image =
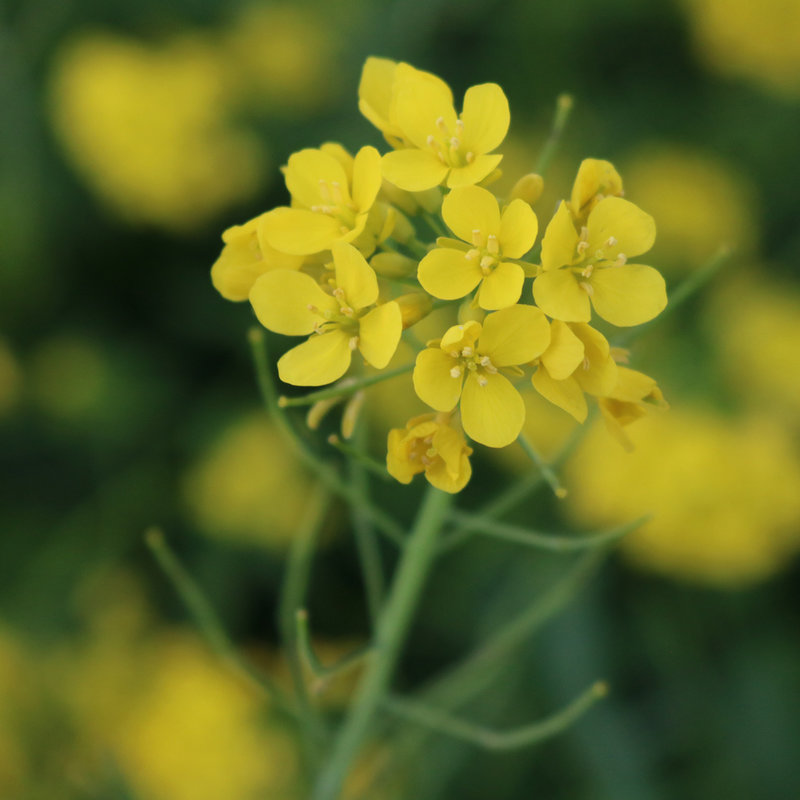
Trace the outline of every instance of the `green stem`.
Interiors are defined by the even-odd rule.
[[[298,703],[302,727],[305,754],[310,767],[315,771],[318,767],[320,754],[319,743],[325,736],[324,726],[310,701],[304,677],[295,621],[295,613],[305,605],[314,553],[321,526],[330,503],[330,493],[318,485],[310,497],[304,519],[292,542],[279,603],[279,625],[285,653]]]
[[[508,731],[498,731],[463,720],[422,703],[399,698],[389,698],[383,704],[392,713],[405,719],[489,750],[506,751],[520,749],[554,737],[568,728],[593,705],[608,694],[608,688],[606,683],[599,680],[559,711],[543,720]]]
[[[316,474],[327,487],[352,505],[362,503],[363,511],[388,538],[400,547],[404,545],[405,533],[402,527],[391,517],[381,509],[369,504],[365,504],[351,486],[343,481],[334,468],[320,459],[302,438],[297,435],[280,404],[270,367],[265,335],[260,328],[252,328],[249,335],[260,391],[272,419],[305,465]]]
[[[533,462],[537,467],[545,480],[559,499],[563,499],[567,495],[567,491],[561,484],[559,479],[554,470],[541,456],[524,433],[519,434],[518,441],[525,453]]]
[[[556,102],[556,109],[550,133],[543,147],[534,171],[540,175],[544,175],[557,149],[574,104],[573,96],[566,94],[560,94]]]
[[[348,378],[326,389],[313,392],[300,397],[291,397],[282,396],[278,398],[278,405],[282,408],[310,405],[322,400],[346,396],[353,394],[359,390],[407,373],[413,370],[414,364],[412,363],[384,372],[357,378]]]
[[[337,737],[331,757],[323,771],[312,795],[313,800],[336,800],[339,796],[343,781],[369,733],[376,712],[388,691],[392,676],[427,574],[435,556],[437,537],[452,500],[451,495],[429,487],[397,569],[388,599],[380,618],[375,637],[375,652],[368,665],[349,713]]]
[[[198,628],[216,655],[250,686],[267,695],[279,709],[297,719],[297,713],[291,706],[281,689],[269,678],[259,672],[243,660],[224,628],[213,607],[198,585],[185,569],[165,540],[163,534],[159,529],[151,528],[145,534],[145,541],[163,572],[172,584]]]

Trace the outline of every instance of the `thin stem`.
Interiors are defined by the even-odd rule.
[[[519,526],[507,524],[488,518],[464,512],[452,511],[449,518],[456,522],[465,530],[551,552],[561,553],[592,549],[614,543],[646,522],[651,517],[648,515],[631,522],[603,531],[586,534],[575,534],[569,535],[548,533],[532,530]]]
[[[270,369],[265,335],[259,328],[252,328],[249,335],[260,391],[271,417],[304,464],[316,474],[328,488],[351,504],[359,503],[360,499],[352,487],[345,483],[333,468],[318,457],[303,439],[298,436],[278,401],[278,396]],[[388,538],[400,547],[404,545],[405,533],[402,527],[391,517],[382,510],[371,504],[363,504],[363,511]]]
[[[346,673],[363,663],[375,651],[373,645],[367,645],[343,656],[331,666],[324,666],[319,660],[314,649],[310,631],[308,612],[301,608],[295,615],[297,638],[300,651],[305,661],[315,678],[312,690],[314,694],[324,691],[331,679]]]
[[[368,611],[373,631],[376,625],[384,597],[385,581],[380,548],[370,519],[361,510],[368,505],[370,500],[369,480],[363,461],[357,458],[350,458],[348,464],[352,487],[360,501],[351,506],[354,536],[364,583]],[[363,452],[366,442],[367,429],[362,419],[354,432],[357,447],[357,452],[371,464],[371,459]],[[384,466],[382,476],[389,477]]]
[[[152,528],[145,532],[145,541],[155,558],[157,563],[173,586],[193,620],[215,654],[252,687],[266,695],[284,712],[295,718],[298,714],[291,706],[281,689],[267,676],[262,674],[243,660],[224,628],[212,605],[198,585],[185,569],[165,540],[162,532],[156,528]]]
[[[544,175],[560,143],[561,138],[574,105],[573,96],[566,94],[560,94],[556,101],[556,108],[550,133],[543,147],[534,171],[540,175]]]
[[[386,694],[427,574],[435,556],[437,536],[452,499],[451,495],[429,487],[397,569],[388,600],[381,615],[375,637],[376,652],[369,663],[351,708],[337,737],[331,757],[320,777],[312,796],[314,800],[335,800],[338,796],[344,779],[367,736],[374,721],[375,713]]]
[[[304,518],[293,540],[279,602],[278,619],[285,653],[298,703],[304,736],[304,749],[310,766],[314,771],[318,767],[320,755],[318,744],[325,735],[324,725],[310,702],[303,673],[295,622],[295,611],[305,606],[314,554],[320,530],[330,503],[330,495],[327,489],[317,486],[310,496]]]
[[[328,388],[313,392],[300,397],[291,397],[282,396],[278,398],[278,405],[282,408],[310,405],[322,400],[346,396],[353,394],[359,390],[407,373],[413,370],[414,364],[412,363],[384,372],[357,378],[348,378]]]
[[[399,698],[388,698],[384,703],[384,707],[397,716],[489,750],[498,751],[510,751],[530,746],[554,737],[567,729],[594,704],[608,694],[608,685],[599,680],[559,711],[541,721],[507,731],[498,731],[466,721],[431,707],[426,704]]]
[[[553,469],[541,456],[524,433],[519,434],[518,441],[525,453],[533,462],[536,465],[544,479],[552,489],[556,497],[562,499],[567,496],[567,491],[562,485],[558,477]]]
[[[388,472],[385,465],[343,440],[337,434],[331,434],[327,440],[329,444],[344,455],[348,456],[352,463],[357,463],[360,467],[383,480],[389,482],[393,480],[391,476]]]
[[[613,345],[618,346],[625,346],[676,311],[714,277],[728,262],[732,251],[728,246],[722,246],[709,262],[681,282],[669,295],[668,304],[659,316],[649,322],[624,331],[614,338]]]

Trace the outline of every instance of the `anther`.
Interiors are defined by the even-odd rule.
[[[472,243],[477,247],[481,247],[483,243],[483,239],[480,229],[472,229]]]
[[[593,295],[593,287],[589,283],[581,281],[579,285],[591,298]]]
[[[485,376],[481,375],[480,374],[477,378],[477,379],[479,386],[484,387],[488,384],[488,380]]]
[[[434,459],[437,455],[437,451],[435,448],[431,447],[426,452],[426,457],[430,459]]]
[[[577,246],[577,254],[581,255],[588,249],[589,243],[584,240],[580,240]]]
[[[340,312],[345,316],[350,317],[354,316],[354,310],[350,307],[345,305],[340,308]]]
[[[462,349],[461,354],[462,356],[467,358],[472,356],[474,351],[473,352],[473,348],[469,346],[466,346]]]
[[[617,258],[615,262],[615,266],[621,266],[625,265],[627,261],[627,257],[624,253],[620,253]]]
[[[344,299],[345,295],[344,289],[340,287],[336,287],[333,292],[333,296],[338,299]]]
[[[480,257],[480,252],[477,248],[473,248],[468,251],[464,257],[468,260],[473,261]]]
[[[359,342],[359,338],[356,336],[352,336],[349,340],[348,344],[351,351],[355,351],[357,349]]]
[[[318,182],[320,195],[326,203],[330,203],[331,199],[331,195],[330,188],[326,180],[320,178]]]
[[[313,304],[309,303],[306,307],[308,311],[312,312],[313,313],[319,313],[319,311],[318,307]]]
[[[618,244],[618,240],[613,236],[610,236],[607,240],[606,244],[610,247],[616,246]]]
[[[495,259],[488,255],[487,255],[482,258],[480,262],[480,266],[482,270],[485,274],[489,272],[491,267],[495,265]]]
[[[499,252],[499,243],[496,234],[489,234],[487,238],[487,251],[493,255],[497,255]]]
[[[464,124],[463,120],[459,118],[456,122],[456,128],[459,133],[463,132],[464,128]]]
[[[445,135],[449,134],[449,130],[444,119],[445,118],[441,116],[436,119],[436,124],[440,131],[442,131]]]
[[[331,183],[333,199],[336,204],[341,204],[342,200],[342,192],[340,183],[338,181],[334,181]]]
[[[452,368],[451,367],[450,374],[452,378],[457,378],[461,377],[462,373],[461,367],[457,366],[456,366]]]
[[[468,151],[465,156],[465,159],[467,164],[471,164],[475,159],[475,155],[472,151]]]

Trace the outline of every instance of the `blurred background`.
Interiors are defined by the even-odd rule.
[[[540,220],[568,190],[582,157],[613,160],[625,182],[626,195],[656,218],[659,234],[650,258],[674,288],[729,244],[735,254],[722,272],[676,314],[635,340],[631,364],[657,377],[672,408],[633,425],[634,454],[624,453],[600,426],[590,432],[564,471],[569,498],[558,502],[543,489],[515,513],[516,522],[585,532],[654,512],[654,520],[631,536],[566,611],[517,652],[500,679],[464,711],[471,718],[504,729],[547,715],[598,677],[610,681],[612,694],[562,737],[538,748],[499,756],[443,739],[430,740],[425,759],[402,760],[389,785],[364,791],[375,764],[391,758],[392,739],[365,759],[350,797],[655,800],[670,798],[782,799],[800,796],[800,653],[797,552],[800,548],[800,314],[797,132],[800,128],[800,1],[680,0],[531,3],[524,0],[365,0],[269,2],[205,0],[4,0],[0,15],[0,533],[0,796],[5,800],[273,800],[304,797],[295,735],[214,660],[143,544],[142,530],[157,522],[213,601],[238,645],[281,679],[274,612],[288,544],[314,487],[260,407],[245,334],[253,319],[248,308],[221,300],[208,281],[223,230],[286,200],[279,167],[293,150],[334,139],[351,149],[382,142],[357,109],[357,85],[364,58],[374,53],[441,74],[459,96],[472,84],[496,80],[510,97],[512,126],[503,167],[509,176],[530,170],[546,136],[557,94],[572,92],[577,104],[547,184]],[[475,538],[441,564],[434,575],[398,681],[411,688],[476,644],[541,593],[571,560]],[[368,625],[347,508],[334,505],[315,567],[310,606],[322,653],[339,654],[365,638]],[[530,466],[511,451],[501,460],[481,452],[462,503],[476,507]],[[554,452],[572,427],[567,416],[530,398],[529,431],[545,453]],[[372,407],[372,451],[381,458],[386,428],[404,423],[386,395]],[[378,488],[380,502],[405,521],[422,486]],[[323,699],[334,709],[346,688]]]

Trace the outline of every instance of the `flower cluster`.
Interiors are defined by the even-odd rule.
[[[284,354],[277,364],[281,381],[298,386],[326,386],[355,369],[383,370],[391,363],[402,337],[417,343],[413,327],[434,308],[450,308],[452,318],[439,337],[419,347],[412,373],[416,395],[436,413],[416,417],[389,433],[387,468],[403,484],[422,471],[431,483],[448,492],[460,491],[471,477],[469,440],[497,449],[515,442],[525,423],[525,405],[519,391],[530,387],[582,423],[588,415],[587,395],[597,401],[608,424],[626,442],[623,427],[663,400],[654,379],[624,366],[628,353],[613,346],[594,324],[595,317],[621,328],[638,325],[656,317],[668,302],[663,277],[651,266],[633,262],[654,245],[654,219],[624,197],[622,180],[611,163],[593,158],[582,161],[569,198],[561,201],[545,228],[540,248],[535,248],[540,226],[534,208],[544,182],[536,173],[522,176],[507,197],[498,197],[487,188],[499,176],[500,152],[511,119],[504,90],[492,82],[467,89],[459,115],[449,86],[434,75],[388,59],[370,58],[365,64],[359,89],[359,108],[393,148],[384,155],[369,145],[352,154],[335,142],[293,153],[283,171],[291,201],[223,234],[225,247],[212,269],[213,284],[228,300],[249,300],[260,323],[274,333],[308,338]]]

